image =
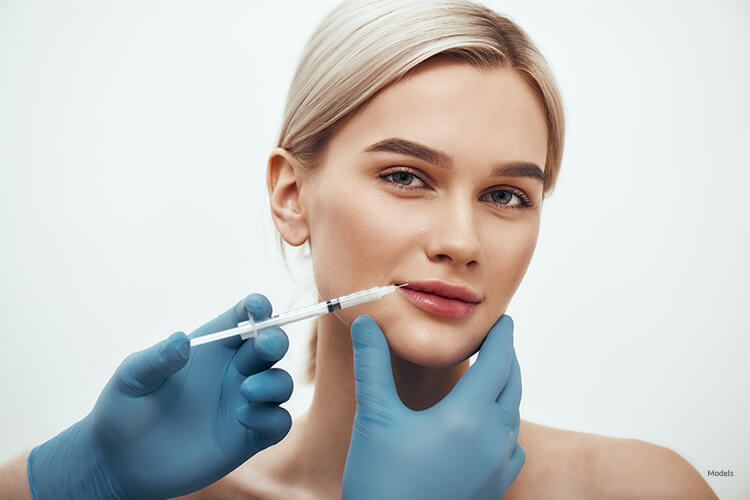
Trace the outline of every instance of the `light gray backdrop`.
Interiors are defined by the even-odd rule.
[[[266,158],[275,141],[287,88],[302,47],[317,23],[335,2],[0,0],[0,391],[0,460],[6,460],[59,432],[89,411],[103,385],[124,356],[180,330],[189,331],[222,312],[251,292],[265,293],[279,311],[314,300],[305,267],[295,266],[295,281],[285,271],[277,254],[264,185]],[[750,6],[747,2],[533,2],[510,0],[486,2],[525,28],[547,56],[561,86],[568,122],[567,144],[557,191],[545,202],[539,243],[528,273],[508,311],[515,320],[517,349],[523,376],[522,418],[546,425],[613,436],[640,439],[673,448],[706,476],[709,469],[734,471],[732,478],[707,478],[721,498],[750,497],[748,358],[749,209],[748,188]],[[286,406],[295,416],[306,410],[312,391],[300,381],[309,324],[288,326],[292,350],[281,363],[298,381],[293,398]]]

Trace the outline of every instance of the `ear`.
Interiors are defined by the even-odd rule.
[[[306,222],[300,196],[300,186],[303,172],[291,154],[282,148],[277,147],[270,153],[267,169],[267,184],[272,218],[278,230],[286,242],[293,246],[301,246],[309,237],[309,229]]]

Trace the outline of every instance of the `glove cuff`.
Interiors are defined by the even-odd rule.
[[[27,461],[27,476],[33,500],[67,499],[92,500],[97,499],[120,500],[125,497],[115,486],[98,455],[95,447],[91,446],[90,440],[86,435],[84,421],[79,421],[53,438],[32,449]]]

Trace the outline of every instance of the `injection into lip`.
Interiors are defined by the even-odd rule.
[[[244,340],[258,335],[259,330],[275,326],[280,326],[294,322],[327,314],[331,312],[379,299],[401,287],[408,285],[408,282],[398,285],[392,285],[375,287],[332,299],[316,304],[273,316],[265,320],[255,323],[251,317],[248,321],[239,323],[237,327],[191,339],[190,343],[192,347],[221,340],[238,335]]]

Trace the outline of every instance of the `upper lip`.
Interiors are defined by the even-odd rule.
[[[473,291],[469,287],[454,285],[438,280],[431,280],[429,281],[408,281],[405,288],[430,293],[449,298],[461,300],[466,302],[475,303],[481,302],[481,298]]]

